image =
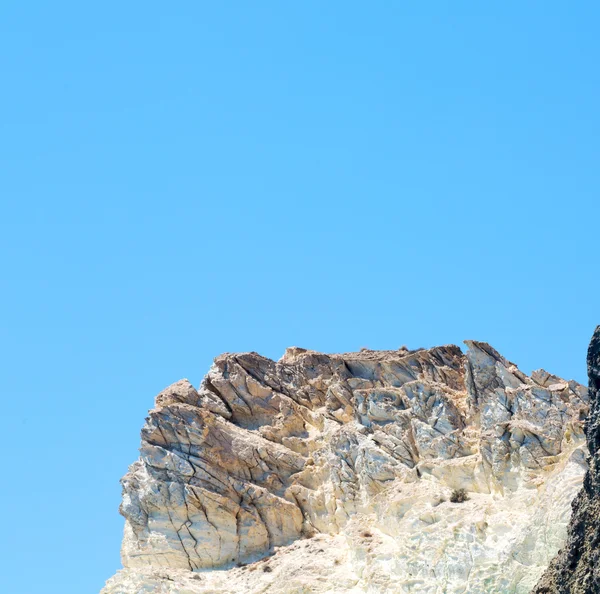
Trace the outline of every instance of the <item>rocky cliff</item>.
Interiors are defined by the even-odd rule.
[[[570,503],[580,488],[587,465],[583,420],[587,414],[588,390],[573,381],[565,381],[540,369],[528,377],[486,343],[468,341],[466,355],[455,345],[422,350],[374,351],[329,355],[291,347],[278,363],[253,353],[218,356],[198,390],[183,379],[159,394],[142,430],[140,458],[124,477],[121,512],[126,518],[122,550],[123,569],[107,582],[102,594],[299,593],[443,593],[528,593],[564,542],[571,511]]]
[[[590,457],[590,465],[583,484],[583,488],[573,503],[573,515],[569,528],[567,542],[545,573],[534,591],[537,594],[600,594],[600,326],[597,326],[589,347],[587,360],[589,381],[590,411],[585,430],[588,442]]]

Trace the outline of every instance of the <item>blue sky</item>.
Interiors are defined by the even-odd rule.
[[[0,503],[4,512],[0,554],[4,591],[11,594],[94,594],[120,565],[119,479],[137,455],[139,430],[157,392],[182,376],[198,384],[214,356],[225,351],[256,351],[277,359],[290,344],[332,352],[369,348],[425,347],[473,338],[488,341],[527,372],[539,367],[584,382],[587,341],[600,318],[598,269],[600,90],[597,2],[528,2],[186,2],[6,2],[0,8],[1,134],[0,138],[1,380],[5,453]]]

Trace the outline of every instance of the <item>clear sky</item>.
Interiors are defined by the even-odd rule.
[[[214,356],[225,351],[255,351],[277,359],[290,344],[330,352],[368,348],[426,347],[473,338],[488,341],[527,372],[539,367],[584,382],[586,345],[600,317],[598,260],[600,165],[600,5],[596,2],[357,2],[353,1],[253,2],[5,2],[0,6],[0,245],[1,249],[0,342],[3,435],[1,589],[8,594],[95,594],[120,565],[119,479],[137,455],[139,431],[156,392],[183,376],[198,384]]]

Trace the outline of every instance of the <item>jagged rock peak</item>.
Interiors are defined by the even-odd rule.
[[[419,592],[529,592],[564,540],[572,501],[586,470],[586,451],[582,420],[587,412],[587,389],[539,369],[528,377],[485,342],[467,341],[467,353],[453,345],[428,349],[325,354],[292,346],[277,363],[255,353],[219,355],[197,390],[185,379],[160,392],[143,428],[140,458],[123,478],[122,513],[126,520],[122,551],[123,569],[107,583],[104,594],[131,594],[140,592],[189,593]]]
[[[534,590],[534,594],[598,594],[600,590],[600,428],[600,325],[594,333],[589,346],[587,360],[589,383],[590,412],[585,427],[590,455],[589,469],[585,476],[583,488],[573,502],[573,512],[565,545],[551,564]]]

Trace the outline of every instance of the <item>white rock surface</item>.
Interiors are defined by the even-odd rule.
[[[571,501],[579,490],[586,467],[586,446],[581,423],[587,411],[587,389],[540,370],[528,377],[486,344],[469,341],[466,356],[455,345],[416,351],[371,351],[331,356],[292,347],[278,363],[252,353],[219,356],[197,392],[185,379],[160,393],[142,431],[141,455],[123,479],[122,513],[126,519],[122,551],[123,569],[107,582],[102,594],[297,593],[525,593],[532,588],[565,539]],[[453,490],[466,489],[468,500],[458,504],[450,501]]]

